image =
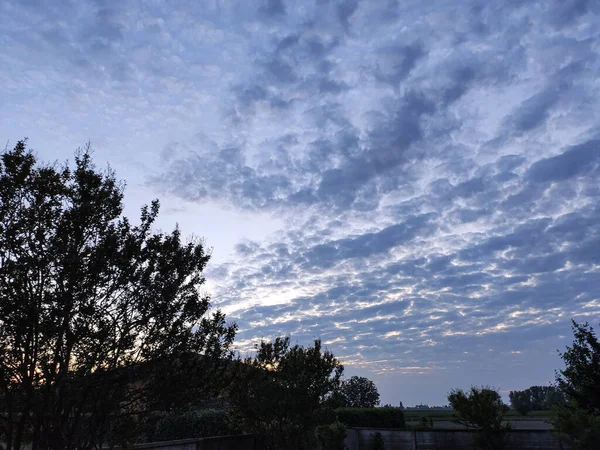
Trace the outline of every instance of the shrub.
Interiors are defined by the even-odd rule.
[[[335,422],[328,425],[321,425],[315,428],[315,435],[319,444],[320,444],[322,450],[344,450],[344,440],[346,436],[346,425],[340,422]]]
[[[146,435],[146,439],[151,442],[200,437],[205,437],[235,434],[239,434],[241,430],[233,424],[228,416],[226,411],[210,409],[208,410],[190,410],[168,413],[164,412],[155,414],[154,417],[149,420]]]
[[[385,428],[405,428],[404,412],[398,408],[337,408],[336,413],[337,421],[347,424],[348,427],[362,427]]]

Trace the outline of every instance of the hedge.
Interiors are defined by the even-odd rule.
[[[233,424],[226,411],[220,410],[209,409],[207,410],[191,410],[179,412],[164,413],[157,413],[148,423],[149,427],[146,431],[146,439],[151,442],[189,438],[217,436],[222,435],[238,434],[242,431],[237,426]]]
[[[384,428],[405,428],[405,423],[404,414],[402,410],[398,408],[339,408],[335,410],[337,421],[344,423],[349,427],[361,427]]]

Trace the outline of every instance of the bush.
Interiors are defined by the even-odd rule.
[[[148,422],[146,438],[149,442],[153,442],[189,438],[217,436],[238,434],[242,431],[232,423],[226,411],[210,409],[208,410],[191,410],[169,413],[163,412],[155,414]]]
[[[336,413],[337,421],[347,424],[348,427],[362,427],[385,428],[405,428],[404,412],[398,408],[337,408]]]
[[[340,422],[335,422],[329,425],[321,425],[315,428],[315,435],[319,444],[320,444],[322,450],[344,450],[344,440],[346,436],[346,425]]]

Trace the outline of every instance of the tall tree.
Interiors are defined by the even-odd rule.
[[[376,386],[374,382],[365,377],[353,376],[351,378],[342,382],[341,391],[343,397],[344,405],[348,407],[371,408],[379,404],[379,394]]]
[[[510,429],[510,425],[503,422],[505,414],[509,411],[508,406],[504,404],[498,392],[492,389],[484,387],[480,388],[476,387],[471,387],[470,391],[454,390],[448,395],[448,400],[459,422],[469,427],[479,430],[474,436],[476,445],[483,450],[499,450],[505,447],[506,433]]]
[[[531,391],[529,389],[522,391],[510,391],[509,396],[510,401],[512,408],[516,410],[520,414],[524,416],[528,414],[532,409],[531,395]]]
[[[140,223],[134,226],[122,215],[123,187],[111,170],[99,171],[94,167],[88,146],[76,154],[74,167],[42,165],[21,140],[13,150],[4,152],[0,159],[0,411],[0,439],[10,449],[20,449],[26,440],[31,441],[33,450],[50,449],[98,448],[116,435],[118,424],[124,424],[155,403],[150,394],[157,391],[155,382],[177,365],[174,361],[189,360],[216,361],[227,355],[235,333],[235,326],[227,324],[222,312],[209,313],[209,297],[199,290],[204,281],[203,270],[210,257],[196,238],[184,243],[178,228],[168,234],[151,231],[159,211],[158,200],[141,209]]]
[[[518,411],[521,415],[525,415],[531,411],[544,411],[551,410],[554,405],[562,405],[566,401],[562,392],[555,386],[532,386],[524,391],[511,391],[509,395],[512,408]]]
[[[553,419],[554,427],[562,436],[567,438],[575,450],[583,449],[600,448],[600,343],[593,328],[587,323],[579,324],[572,320],[572,327],[574,335],[574,342],[561,356],[565,364],[565,368],[557,373],[556,380],[559,388],[565,395],[568,404],[556,408]]]
[[[334,420],[333,412],[327,410],[329,397],[339,388],[343,367],[331,352],[322,349],[321,340],[315,340],[312,346],[305,348],[298,345],[290,346],[289,338],[277,338],[271,342],[261,342],[257,349],[256,357],[240,360],[231,373],[232,379],[227,397],[233,414],[244,426],[246,430],[264,436],[268,449],[306,449],[315,448],[314,431],[316,426]]]
[[[549,409],[547,407],[547,390],[545,386],[531,386],[529,389],[531,404],[532,409],[537,411]]]

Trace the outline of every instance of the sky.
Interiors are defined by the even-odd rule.
[[[245,355],[256,341],[289,334],[292,342],[307,346],[317,337],[345,364],[346,374],[365,376],[376,382],[384,404],[444,404],[449,390],[487,384],[503,392],[551,383],[562,364],[558,353],[572,340],[570,319],[600,323],[600,3],[593,0],[454,0],[320,0],[86,1],[0,0],[0,136],[10,147],[24,137],[43,161],[72,159],[75,149],[90,141],[99,168],[109,164],[126,183],[126,214],[137,218],[140,206],[158,197],[162,206],[158,227],[168,230],[178,223],[184,234],[203,237],[214,254],[205,275],[213,303],[238,324],[237,349]]]

